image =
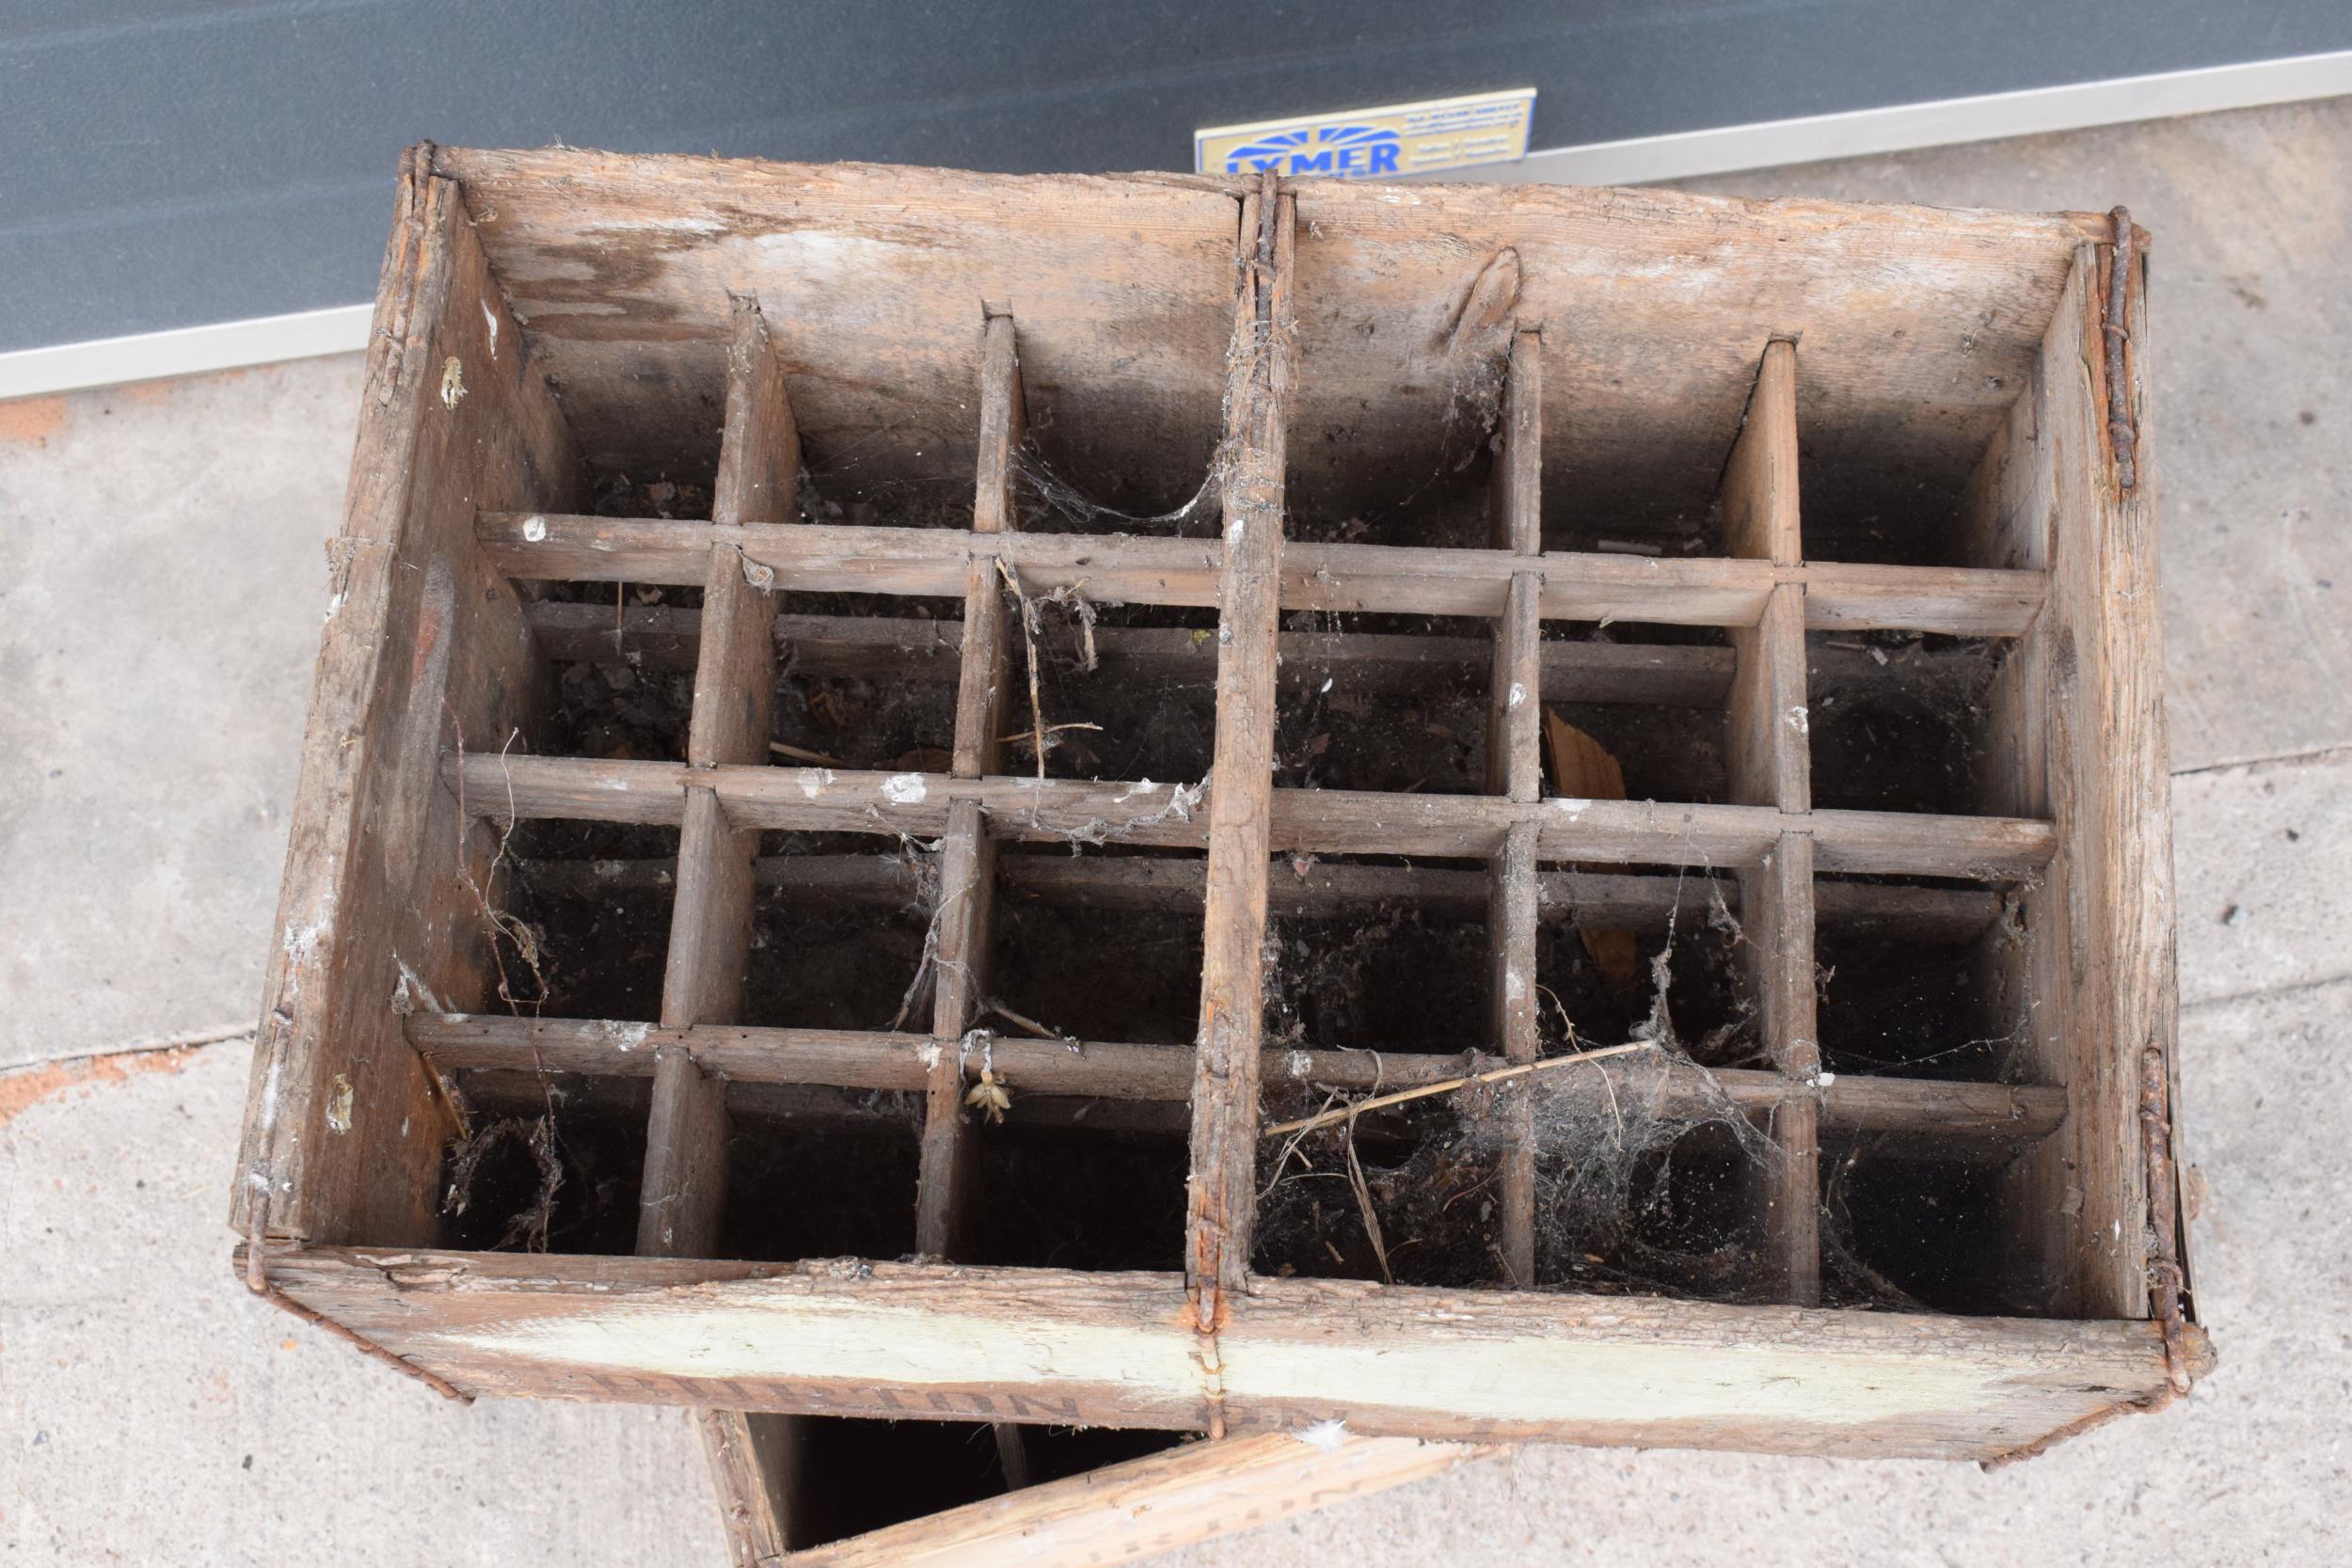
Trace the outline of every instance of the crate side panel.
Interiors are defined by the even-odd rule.
[[[513,587],[489,566],[472,537],[476,508],[575,503],[580,469],[568,429],[468,226],[460,193],[413,156],[406,166],[342,535],[335,546],[336,579],[313,693],[247,1118],[236,1226],[251,1229],[251,1200],[266,1193],[268,1230],[309,1240],[421,1241],[431,1238],[434,1170],[451,1122],[418,1059],[403,1042],[399,1008],[481,1007],[495,986],[469,878],[486,881],[496,841],[478,825],[461,842],[457,802],[439,779],[441,752],[459,742],[495,752],[534,713],[543,666]]]
[[[1057,467],[1107,477],[1097,501],[1126,506],[1189,495],[1204,476],[1217,434],[1233,277],[1235,198],[1216,182],[1177,178],[1019,177],[887,166],[619,156],[556,150],[524,152],[443,150],[437,166],[463,182],[491,261],[549,363],[591,465],[672,462],[696,450],[698,408],[717,405],[730,293],[757,297],[773,333],[811,464],[969,489],[977,436],[977,329],[985,312],[1015,317],[1031,421]]]
[[[2077,1422],[2161,1398],[2166,1356],[2156,1325],[2143,1321],[2061,1323],[1731,1306],[1650,1299],[1424,1290],[1331,1280],[1258,1279],[1218,1337],[1216,1385],[1232,1430],[1300,1428],[1339,1418],[1359,1433],[1458,1441],[1549,1440],[1827,1454],[1981,1458],[2014,1452]],[[1208,1383],[1180,1276],[819,1261],[794,1266],[309,1248],[279,1259],[273,1274],[290,1295],[474,1393],[930,1418],[1009,1419],[1168,1429],[1205,1424]],[[2192,1362],[2207,1360],[2201,1335],[2190,1330]]]
[[[2108,442],[2104,309],[2111,247],[2084,245],[2076,258],[2074,282],[2045,348],[2047,405],[2041,433],[2053,448],[2050,626],[2053,696],[2048,758],[2051,801],[2059,839],[2054,871],[2066,895],[2064,968],[2070,980],[2067,1157],[2082,1193],[2076,1264],[2080,1311],[2090,1316],[2139,1316],[2150,1311],[2151,1190],[2140,1117],[2142,1053],[2158,1052],[2169,1077],[2177,1048],[2177,1000],[2168,734],[2164,711],[2153,435],[2145,398],[2146,291],[2137,278],[2129,295],[2127,385],[2111,392],[2138,426],[2137,484],[2123,490]],[[2177,1168],[2169,1161],[2159,1179],[2172,1185]]]

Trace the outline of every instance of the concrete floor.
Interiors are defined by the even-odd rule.
[[[272,1563],[332,1549],[346,1563],[720,1561],[719,1542],[691,1435],[675,1412],[547,1404],[451,1405],[249,1298],[230,1279],[222,1218],[304,705],[358,393],[357,360],[339,359],[0,406],[0,1563]],[[2109,1427],[2014,1468],[1538,1449],[1163,1560],[1172,1564],[1639,1562],[1648,1564],[2332,1562],[2344,1559],[2352,1493],[2352,1224],[2341,1196],[2352,1182],[2352,922],[2325,879],[2352,866],[2352,373],[2343,356],[2352,312],[2352,100],[1745,175],[1704,188],[2023,208],[2129,206],[2156,237],[2154,294],[2179,891],[2185,1098],[2201,1305],[2223,1363],[2185,1406]]]

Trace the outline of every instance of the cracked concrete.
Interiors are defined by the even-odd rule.
[[[351,1563],[720,1561],[718,1536],[691,1433],[675,1412],[514,1402],[456,1408],[249,1297],[230,1275],[222,1213],[275,896],[296,749],[358,392],[358,360],[341,359],[0,406],[0,1541],[9,1563],[269,1563],[332,1551]],[[2201,1304],[2223,1361],[2185,1406],[2108,1427],[2013,1468],[1539,1449],[1164,1560],[1186,1564],[1635,1562],[1671,1564],[2266,1562],[2341,1561],[2352,1501],[2352,1225],[2340,1196],[2352,1185],[2351,921],[2334,889],[2352,862],[2352,396],[2341,348],[2352,319],[2352,101],[1748,174],[1706,188],[1994,206],[2128,206],[2155,234],[2156,364],[2181,935],[2184,1091]]]

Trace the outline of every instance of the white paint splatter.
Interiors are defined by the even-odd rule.
[[[608,776],[597,781],[599,787],[608,790],[626,792],[629,787],[629,783],[626,778]]]
[[[1244,537],[1245,528],[1245,516],[1238,515],[1230,521],[1227,531],[1228,544],[1238,545]]]
[[[910,772],[893,775],[884,780],[881,787],[883,798],[895,804],[909,805],[922,801],[927,796],[927,786],[922,774]]]
[[[406,961],[395,955],[398,975],[390,1003],[393,1013],[405,1017],[413,1014],[421,1005],[426,1011],[437,1014],[448,1011],[441,1000],[421,980]]]
[[[1350,1435],[1343,1420],[1327,1419],[1295,1431],[1291,1434],[1304,1444],[1325,1454],[1335,1454],[1339,1452]]]
[[[1286,1053],[1284,1065],[1287,1076],[1295,1081],[1303,1081],[1308,1078],[1312,1067],[1311,1057],[1305,1051],[1294,1050]]]
[[[1327,694],[1332,689],[1334,682],[1332,677],[1327,676],[1320,689],[1321,693]]]
[[[626,1053],[644,1046],[652,1026],[644,1022],[625,1022],[614,1021],[599,1021],[596,1025],[597,1032],[609,1045],[618,1052]]]
[[[527,542],[536,543],[544,541],[548,536],[548,525],[544,516],[533,515],[525,519],[522,526],[522,535]]]
[[[1581,816],[1592,803],[1591,800],[1574,798],[1559,797],[1552,800],[1550,803],[1556,808],[1564,811],[1572,817]]]
[[[480,302],[487,332],[489,356],[495,361],[497,357],[497,342],[499,331],[499,321],[487,299]]]
[[[820,796],[834,781],[835,776],[830,768],[818,768],[799,769],[799,784],[805,798],[814,800]]]
[[[1507,693],[1506,707],[1515,709],[1525,702],[1527,694],[1522,683],[1513,682]]]
[[[918,1058],[927,1070],[935,1069],[940,1064],[942,1057],[942,1049],[938,1043],[932,1042],[920,1048],[917,1053]]]
[[[1818,1070],[1814,1077],[1812,1085],[1825,1089],[1835,1085],[1836,1074],[1828,1070]]]
[[[1515,969],[1506,972],[1504,983],[1504,996],[1507,1001],[1517,1002],[1524,999],[1528,993],[1525,976]]]
[[[1804,705],[1796,705],[1789,708],[1786,716],[1788,724],[1798,734],[1804,735],[1809,733],[1809,717],[1807,707]]]

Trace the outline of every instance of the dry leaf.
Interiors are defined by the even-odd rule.
[[[1593,737],[1547,708],[1544,717],[1546,749],[1555,788],[1565,797],[1588,800],[1624,800],[1626,795],[1620,764]],[[1634,933],[1579,926],[1579,934],[1588,954],[1606,977],[1621,981],[1632,980],[1639,963]]]

